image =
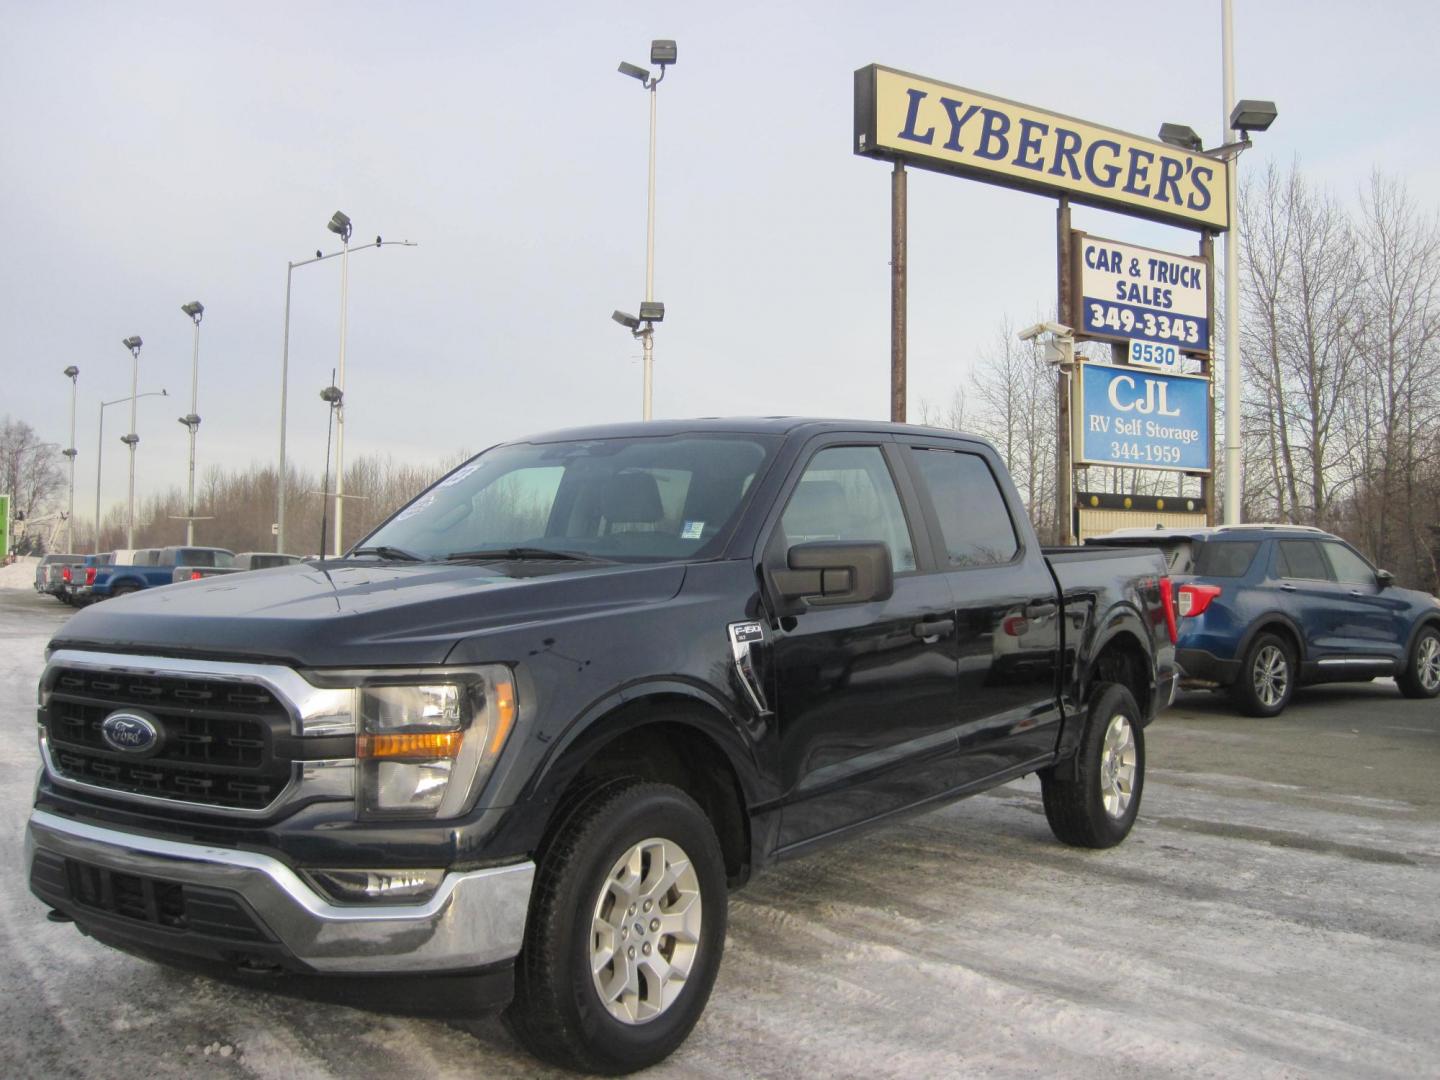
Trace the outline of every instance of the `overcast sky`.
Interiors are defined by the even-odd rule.
[[[1191,124],[1213,145],[1222,128],[1220,2],[798,3],[162,3],[96,4],[0,0],[0,413],[31,422],[45,439],[68,443],[69,364],[79,365],[77,504],[93,505],[99,402],[130,394],[129,334],[143,336],[139,387],[172,395],[139,401],[137,483],[142,494],[184,484],[192,332],[181,303],[202,300],[199,468],[275,461],[286,263],[337,247],[324,225],[337,208],[353,217],[356,241],[412,239],[419,247],[358,250],[350,260],[347,457],[375,451],[426,464],[532,431],[641,416],[640,347],[608,316],[643,297],[647,104],[641,85],[615,72],[618,60],[646,63],[652,37],[676,38],[680,58],[660,87],[656,291],[668,314],[656,335],[655,414],[660,417],[771,413],[888,417],[889,166],[851,154],[852,71],[872,61],[1148,136],[1166,119]],[[1440,20],[1434,3],[1235,2],[1238,96],[1275,99],[1281,116],[1242,162],[1245,172],[1298,157],[1309,175],[1351,201],[1373,167],[1403,178],[1423,206],[1440,206],[1434,51]],[[911,419],[924,399],[947,400],[1007,316],[1024,321],[1054,301],[1054,201],[912,169],[910,319]],[[339,353],[339,260],[295,271],[291,331],[290,455],[317,472],[323,467],[326,408],[319,398]],[[1195,234],[1078,207],[1076,228],[1189,253]],[[104,501],[124,499],[126,404],[106,409]]]

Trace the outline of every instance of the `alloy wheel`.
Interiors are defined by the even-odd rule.
[[[1289,670],[1288,659],[1278,645],[1265,645],[1257,654],[1252,667],[1252,681],[1257,699],[1267,708],[1275,708],[1283,701],[1289,687]]]
[[[1102,745],[1100,775],[1102,801],[1107,815],[1118,819],[1125,815],[1133,797],[1138,757],[1135,737],[1130,721],[1125,715],[1117,713],[1110,719]]]
[[[590,962],[595,990],[612,1017],[631,1026],[648,1022],[665,1012],[683,992],[697,955],[703,912],[698,875],[683,847],[671,840],[650,837],[633,845],[616,861],[599,890],[592,919]]]

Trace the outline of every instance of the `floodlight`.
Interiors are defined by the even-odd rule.
[[[677,48],[675,40],[652,40],[650,60],[652,64],[661,65],[671,65],[677,62]]]
[[[139,335],[128,337],[122,341],[122,345],[133,352],[137,351],[142,347],[143,343],[142,339]]]
[[[1160,140],[1170,145],[1193,152],[1201,151],[1203,144],[1201,137],[1190,127],[1185,125],[1169,123],[1163,123],[1158,131]]]
[[[63,374],[67,377],[74,379],[78,376],[79,370],[77,366],[72,365],[63,370]]]
[[[336,210],[326,228],[347,240],[351,229],[351,221],[345,213]]]
[[[640,321],[651,322],[659,322],[664,320],[665,308],[663,303],[656,301],[642,301],[640,305],[639,314]]]
[[[198,322],[203,314],[205,309],[202,303],[197,300],[181,305],[181,311],[194,320]]]
[[[629,329],[634,330],[638,329],[640,325],[640,320],[635,316],[619,310],[612,311],[612,320]]]
[[[648,81],[650,77],[650,72],[646,69],[640,67],[626,62],[621,62],[618,67],[618,71],[627,76],[637,79],[643,83]]]
[[[337,387],[333,385],[321,390],[319,396],[333,407],[340,404],[343,400],[343,392]]]
[[[1236,104],[1230,116],[1230,129],[1244,132],[1268,130],[1278,115],[1274,101],[1243,99]]]

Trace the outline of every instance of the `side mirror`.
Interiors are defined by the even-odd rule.
[[[788,569],[774,572],[772,576],[777,589],[785,600],[799,601],[806,607],[834,606],[888,599],[893,593],[893,570],[888,546],[881,542],[820,541],[791,546],[787,554]]]
[[[1376,570],[1376,577],[1377,585],[1381,590],[1393,584],[1394,576],[1390,571],[1383,569]]]

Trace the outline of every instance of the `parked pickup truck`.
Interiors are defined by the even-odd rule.
[[[505,1005],[508,1027],[536,1055],[574,1068],[615,1074],[654,1064],[681,1044],[707,1003],[726,940],[727,892],[770,863],[857,830],[1038,772],[1048,824],[1063,843],[1103,849],[1126,837],[1141,805],[1147,724],[1174,696],[1174,615],[1164,557],[1150,549],[1042,550],[1003,466],[988,443],[946,431],[873,423],[766,418],[617,425],[543,435],[490,448],[424,491],[343,558],[173,587],[77,613],[52,641],[37,708],[43,769],[26,838],[32,892],[94,939],[158,959],[340,976],[467,973],[474,1002]]]
[[[147,548],[135,553],[135,562],[127,565],[114,565],[99,570],[92,580],[78,590],[78,599],[81,604],[137,592],[143,589],[172,584],[176,567],[200,567],[229,566],[234,557],[233,552],[220,548],[175,546],[162,548],[152,556]]]
[[[295,564],[303,560],[301,556],[272,552],[245,552],[234,555],[230,565],[226,566],[209,566],[185,565],[173,567],[172,582],[186,581],[263,569],[268,569]]]
[[[52,553],[42,556],[36,564],[34,586],[36,593],[53,595],[59,598],[61,593],[60,586],[63,580],[63,567],[77,565],[83,562],[84,556],[79,554],[59,553]]]

